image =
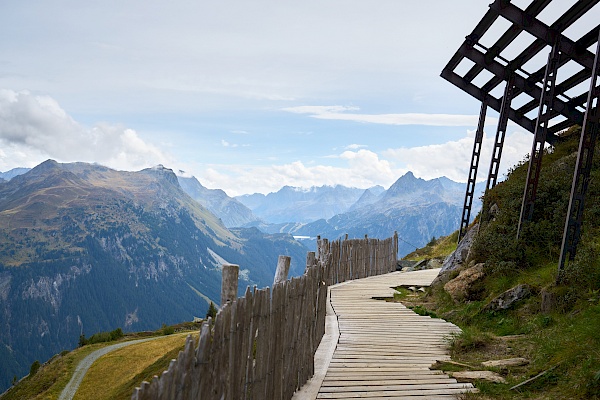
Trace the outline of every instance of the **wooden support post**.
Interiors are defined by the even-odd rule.
[[[289,256],[281,255],[278,257],[278,261],[275,275],[273,283],[273,286],[279,283],[285,282],[287,280],[291,261],[291,257]]]
[[[222,264],[222,279],[221,302],[221,308],[228,302],[233,302],[237,297],[239,266],[234,264]]]
[[[500,162],[505,138],[511,103],[514,91],[514,82],[515,72],[509,72],[509,74],[506,85],[502,101],[494,146],[488,177],[486,188],[486,192],[493,188],[497,183]]]
[[[470,167],[461,220],[461,225],[459,230],[458,243],[466,233],[468,228],[475,189],[477,173],[478,169],[482,144],[487,107],[487,103],[483,100],[481,106],[477,130],[475,136]]]
[[[536,125],[525,187],[517,232],[517,239],[519,238],[524,222],[532,219],[542,162],[543,153],[552,110],[552,106],[554,99],[556,77],[560,61],[560,43],[558,40],[554,45],[549,55],[544,77],[543,88],[539,101],[539,107]]]
[[[588,94],[587,105],[580,140],[569,204],[563,236],[559,265],[558,282],[562,279],[562,273],[568,260],[574,260],[578,243],[580,239],[583,220],[584,202],[589,184],[595,146],[600,129],[600,86],[597,82],[600,78],[600,34],[591,75],[590,90]]]

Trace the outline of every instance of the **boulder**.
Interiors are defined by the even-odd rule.
[[[479,224],[475,224],[465,235],[462,239],[458,245],[456,250],[452,253],[444,260],[440,274],[454,270],[458,268],[463,265],[466,261],[471,247],[474,239],[479,229]]]
[[[485,308],[486,310],[497,311],[506,310],[510,308],[517,303],[531,295],[531,289],[529,285],[525,284],[520,284],[506,291],[497,297],[492,300]]]
[[[503,377],[496,373],[491,371],[458,371],[448,373],[459,382],[472,382],[478,380],[482,380],[494,383],[506,383],[506,381]]]
[[[464,300],[469,300],[480,291],[476,284],[484,277],[484,264],[481,263],[469,268],[462,270],[458,276],[448,282],[444,286],[444,290],[449,293],[449,294],[456,303]]]

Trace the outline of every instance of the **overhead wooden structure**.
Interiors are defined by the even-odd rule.
[[[552,145],[560,141],[560,132],[574,125],[582,125],[582,131],[578,158],[572,186],[570,204],[565,226],[559,269],[563,268],[566,261],[574,258],[581,232],[582,214],[590,173],[594,147],[599,128],[598,98],[600,90],[598,56],[598,47],[600,27],[600,0],[515,0],[523,9],[507,0],[496,0],[443,69],[441,76],[482,102],[480,120],[475,139],[459,235],[459,241],[465,233],[469,223],[476,177],[482,142],[486,110],[488,106],[500,113],[486,190],[496,185],[508,119],[534,134],[531,154],[517,235],[521,232],[522,225],[532,218],[544,147],[546,143]]]

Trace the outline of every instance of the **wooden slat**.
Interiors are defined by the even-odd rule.
[[[331,304],[337,316],[340,334],[337,346],[318,395],[318,399],[378,398],[395,399],[413,398],[444,399],[454,398],[457,394],[475,390],[471,384],[458,383],[439,371],[433,371],[428,368],[437,360],[449,359],[447,346],[449,338],[461,330],[454,325],[442,320],[418,315],[401,304],[373,299],[384,297],[392,297],[395,291],[393,287],[404,285],[420,287],[429,285],[437,275],[438,269],[406,273],[396,272],[352,281],[331,288]],[[372,246],[359,256],[370,259],[368,269],[382,271],[381,259],[376,247]]]

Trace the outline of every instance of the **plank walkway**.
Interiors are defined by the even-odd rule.
[[[435,361],[449,359],[447,348],[447,338],[454,333],[460,332],[459,328],[446,321],[418,315],[401,304],[373,299],[393,296],[394,290],[390,288],[402,285],[429,286],[440,270],[426,270],[405,273],[399,272],[347,282],[330,287],[330,302],[337,318],[339,333],[336,347],[318,391],[316,399],[349,399],[353,398],[386,399],[454,399],[458,394],[474,390],[471,384],[458,383],[441,372],[428,369]],[[296,396],[295,398],[315,398],[314,394],[307,396]]]

